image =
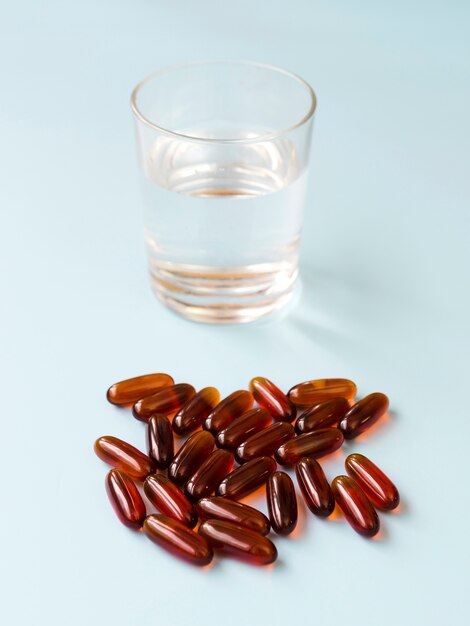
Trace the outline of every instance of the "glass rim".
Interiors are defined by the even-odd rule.
[[[282,136],[291,132],[307,123],[313,116],[316,109],[317,101],[316,94],[308,82],[297,74],[280,67],[260,62],[241,60],[211,60],[209,61],[198,61],[167,66],[153,72],[140,81],[132,91],[130,100],[131,108],[136,118],[146,125],[162,133],[188,141],[219,144],[247,144],[268,141]],[[141,112],[137,103],[137,98],[142,88],[153,79],[175,70],[199,66],[216,64],[225,65],[237,65],[260,68],[287,76],[305,87],[310,97],[310,105],[305,115],[299,120],[287,127],[279,130],[266,133],[250,138],[215,138],[195,136],[182,133],[160,126],[150,120]]]

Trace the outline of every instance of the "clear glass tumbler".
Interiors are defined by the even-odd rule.
[[[303,79],[282,69],[254,62],[216,62],[195,63],[161,70],[144,79],[134,90],[131,101],[135,122],[138,153],[142,171],[145,209],[145,233],[152,285],[157,297],[169,307],[186,318],[202,322],[225,323],[252,321],[280,309],[291,297],[298,274],[298,252],[306,185],[313,116],[316,104],[315,93]]]

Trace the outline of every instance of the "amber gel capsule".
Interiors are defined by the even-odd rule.
[[[174,555],[184,559],[196,565],[203,566],[209,564],[213,557],[213,552],[211,547],[205,538],[201,535],[199,535],[180,522],[170,517],[163,515],[158,514],[154,515],[149,515],[144,522],[143,529],[146,535],[155,543]]]
[[[113,404],[123,406],[132,404],[145,396],[150,395],[161,389],[174,384],[173,378],[167,374],[163,373],[155,373],[136,377],[113,384],[107,391],[107,400]]]
[[[321,466],[316,460],[308,457],[303,457],[297,463],[295,469],[298,483],[305,502],[312,513],[321,517],[328,517],[333,511],[335,507],[335,503],[333,493]]]
[[[222,497],[218,496],[200,499],[196,506],[196,511],[200,519],[217,519],[231,522],[250,529],[263,535],[269,534],[270,529],[270,523],[267,517],[262,513],[256,509],[245,504]]]
[[[141,421],[147,422],[151,415],[158,413],[166,415],[171,415],[180,410],[187,401],[194,396],[195,390],[193,386],[185,383],[181,383],[164,388],[151,395],[145,397],[137,401],[133,406],[133,414],[135,418]]]
[[[254,564],[261,565],[266,565],[275,561],[277,557],[277,550],[273,543],[266,537],[254,531],[227,521],[212,519],[203,522],[199,528],[199,534],[203,537],[215,548],[225,553],[242,559]]]
[[[249,386],[257,403],[268,410],[275,420],[282,421],[292,422],[296,415],[296,407],[282,391],[272,382],[266,378],[262,377],[255,377],[250,381]]]
[[[216,495],[228,497],[234,499],[238,499],[252,492],[262,485],[265,484],[269,477],[276,470],[276,462],[270,457],[264,456],[249,461],[231,472],[219,485]]]
[[[235,455],[238,463],[243,463],[254,458],[262,456],[271,456],[282,444],[295,436],[295,432],[293,426],[287,422],[278,422],[273,424],[264,430],[257,433],[248,438],[248,440],[239,445]]]
[[[149,457],[130,444],[112,436],[103,436],[96,440],[94,447],[95,452],[100,459],[112,466],[124,471],[132,478],[140,481],[144,480],[146,476],[152,472],[151,463]]]
[[[146,429],[148,455],[155,469],[166,469],[172,461],[174,456],[174,445],[173,434],[170,422],[167,417],[161,414],[157,414],[150,417]]]
[[[197,392],[182,408],[175,416],[173,420],[172,425],[174,432],[179,435],[183,435],[192,432],[201,426],[206,418],[220,401],[220,393],[215,387],[206,387]]]
[[[338,424],[346,439],[352,439],[373,425],[380,417],[386,413],[389,406],[389,401],[387,396],[382,393],[372,393],[354,404]]]
[[[364,536],[371,537],[375,535],[379,531],[380,525],[379,519],[373,506],[368,499],[365,494],[354,480],[347,476],[342,475],[334,478],[331,487],[336,501],[343,513],[346,519],[356,532]]]
[[[197,519],[195,512],[192,505],[178,487],[168,478],[161,474],[154,474],[147,477],[143,485],[145,494],[151,503],[162,513],[181,522],[191,528],[195,526]]]
[[[193,476],[188,481],[185,488],[185,493],[190,500],[195,501],[207,496],[211,495],[223,478],[232,471],[234,462],[233,454],[226,450],[218,449],[213,452],[200,466]]]
[[[288,441],[280,446],[275,455],[276,460],[283,465],[295,464],[298,460],[304,456],[310,456],[313,458],[318,458],[331,453],[338,449],[343,444],[343,436],[340,430],[336,428],[325,428],[306,433]]]
[[[198,431],[190,436],[181,447],[169,467],[168,472],[168,477],[178,484],[181,484],[187,481],[212,452],[215,440],[211,433],[204,431]]]
[[[272,417],[266,409],[260,408],[255,408],[244,413],[233,421],[230,425],[219,432],[216,439],[217,445],[222,448],[233,449],[245,441],[252,435],[266,428],[272,421]]]
[[[354,400],[357,390],[355,383],[347,379],[338,379],[332,378],[330,379],[322,379],[307,381],[296,385],[289,390],[288,395],[289,399],[297,406],[304,407],[312,406],[331,399],[335,397],[343,397],[350,401]]]
[[[347,472],[358,484],[376,508],[387,510],[394,510],[398,505],[400,500],[398,490],[389,478],[370,460],[357,452],[348,456],[345,461],[345,465]]]
[[[269,478],[266,491],[268,508],[271,525],[274,531],[279,534],[286,535],[290,534],[295,529],[297,522],[297,502],[294,485],[290,477],[285,472],[279,471],[275,471]]]
[[[207,417],[204,423],[204,428],[215,435],[221,430],[225,428],[232,423],[234,419],[241,415],[252,407],[254,399],[251,393],[245,390],[239,390],[234,392],[221,401]]]
[[[295,423],[296,433],[301,434],[322,428],[337,426],[340,420],[350,408],[350,404],[346,398],[338,397],[318,404],[303,411]]]
[[[117,516],[123,524],[132,529],[137,530],[141,528],[146,515],[146,508],[141,496],[136,486],[129,476],[120,470],[113,469],[107,474],[105,482],[106,491],[110,501]]]

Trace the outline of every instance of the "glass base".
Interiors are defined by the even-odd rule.
[[[251,322],[267,316],[284,307],[292,297],[298,274],[298,264],[286,263],[258,264],[236,268],[223,268],[177,264],[152,260],[150,270],[152,287],[157,298],[169,308],[183,317],[198,322],[220,324],[230,324]]]

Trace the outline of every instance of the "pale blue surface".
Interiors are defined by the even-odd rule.
[[[468,523],[469,237],[469,3],[460,2],[255,2],[98,0],[30,2],[1,2],[1,206],[2,310],[1,337],[2,371],[0,621],[5,626],[151,625],[208,626],[311,624],[360,626],[468,624]],[[180,381],[217,385],[224,394],[247,384],[252,375],[268,375],[284,388],[309,377],[345,375],[357,380],[362,394],[380,389],[390,394],[394,415],[371,435],[348,446],[377,460],[392,476],[403,493],[404,511],[399,515],[383,515],[384,539],[373,542],[362,540],[343,522],[323,522],[303,514],[297,539],[278,539],[280,563],[268,571],[222,559],[208,572],[186,566],[118,524],[106,500],[103,483],[106,467],[92,455],[92,441],[101,434],[114,434],[142,446],[143,425],[105,403],[104,390],[117,379],[153,370],[169,371]],[[133,84],[158,66],[201,58],[248,58],[285,66],[310,80],[318,95],[310,193],[303,248],[303,292],[299,306],[283,320],[271,325],[219,328],[189,324],[166,311],[152,298],[147,281],[129,98]],[[343,469],[338,456],[324,464],[330,478]]]

